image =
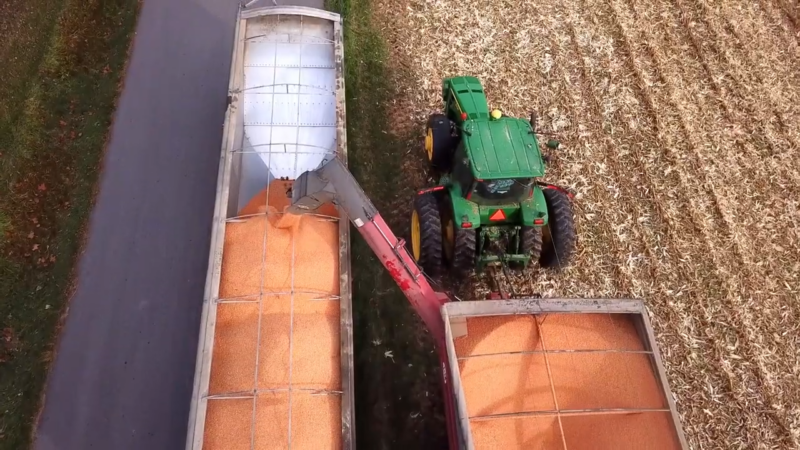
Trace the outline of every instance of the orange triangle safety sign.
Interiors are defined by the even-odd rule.
[[[506,215],[504,213],[502,209],[498,209],[488,218],[492,221],[497,221],[504,220],[506,219]]]

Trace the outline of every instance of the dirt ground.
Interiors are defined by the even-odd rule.
[[[527,117],[532,109],[540,113],[540,128],[555,135],[563,143],[546,178],[575,188],[579,249],[573,266],[561,274],[538,272],[516,280],[518,292],[541,292],[544,296],[637,297],[648,303],[688,441],[695,448],[800,448],[800,282],[800,196],[800,55],[796,5],[780,0],[654,0],[619,0],[458,2],[453,0],[379,0],[374,11],[390,53],[388,60],[400,93],[392,108],[394,135],[421,134],[426,115],[440,108],[441,78],[456,75],[477,75],[485,84],[490,104],[512,115]],[[404,169],[416,188],[432,181],[426,180],[421,145],[409,152]],[[479,279],[472,285],[477,295],[486,288]]]

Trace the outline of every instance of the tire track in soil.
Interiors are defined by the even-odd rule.
[[[575,53],[568,61],[579,61],[580,81],[574,88],[591,102],[586,123],[596,125],[605,149],[615,149],[613,159],[610,152],[603,152],[605,164],[609,167],[625,202],[616,204],[631,212],[628,216],[637,217],[637,224],[631,227],[636,236],[628,247],[629,253],[640,255],[634,258],[639,264],[631,264],[627,274],[631,279],[635,296],[650,300],[650,306],[655,306],[659,313],[677,319],[672,309],[665,308],[663,302],[654,302],[648,298],[655,289],[652,284],[658,277],[656,266],[672,267],[671,258],[666,252],[657,253],[656,249],[661,247],[658,236],[668,236],[672,221],[665,207],[656,194],[658,190],[654,184],[641,154],[644,150],[643,142],[654,139],[645,132],[654,125],[648,121],[644,125],[629,125],[638,111],[631,111],[624,106],[617,108],[609,103],[622,97],[626,100],[631,99],[631,93],[623,93],[621,88],[609,80],[613,78],[615,59],[610,55],[587,55],[593,51],[586,46],[589,40],[578,37],[579,30],[587,30],[592,28],[580,20],[580,15],[574,10],[569,10],[570,19],[568,23]],[[616,124],[629,124],[627,131],[633,136],[616,133],[612,125]],[[600,66],[589,68],[586,60],[603,61]],[[606,85],[593,82],[597,78],[608,81]],[[618,142],[619,137],[636,143]],[[597,77],[590,76],[593,70],[599,73]],[[661,324],[655,324],[659,331],[663,332]],[[582,2],[583,9],[587,11],[587,6]],[[627,117],[622,111],[628,111]],[[604,109],[603,104],[610,104]],[[674,270],[667,270],[671,275]],[[644,173],[644,179],[639,178]]]
[[[763,26],[748,30],[751,21],[737,21],[739,26],[735,25],[728,9],[721,6],[715,15],[703,0],[690,0],[699,13],[696,18],[718,39],[710,43],[728,66],[727,75],[739,83],[734,92],[750,102],[753,109],[758,110],[758,104],[767,103],[778,122],[778,130],[791,145],[797,149],[799,136],[791,136],[791,131],[797,132],[797,121],[800,117],[800,95],[791,87],[800,85],[800,58],[796,42],[789,44],[790,50],[783,53],[783,57],[776,57],[775,51],[759,54],[754,49],[773,48],[781,48],[781,42],[776,42],[775,33],[758,32],[765,28],[769,28],[768,20],[761,20]],[[743,74],[750,79],[738,80],[737,74]],[[750,39],[747,45],[741,29]],[[743,8],[751,7],[752,3],[746,3]],[[754,96],[747,94],[756,89]],[[752,22],[759,21],[754,17]],[[769,119],[764,123],[771,124]],[[680,8],[685,12],[687,8]],[[745,60],[743,64],[739,59]],[[706,43],[701,40],[700,44]]]
[[[769,1],[759,0],[757,8],[752,1],[746,1],[736,4],[736,0],[719,4],[716,9],[717,15],[712,14],[713,9],[703,0],[692,0],[696,6],[708,20],[710,27],[717,17],[723,23],[713,26],[720,39],[721,47],[727,48],[724,43],[729,42],[733,44],[734,49],[742,54],[747,63],[743,71],[755,77],[755,83],[746,83],[742,85],[743,91],[747,91],[754,86],[769,85],[773,88],[761,91],[761,98],[755,100],[755,105],[766,98],[774,109],[781,132],[798,134],[797,124],[800,119],[800,96],[793,87],[800,85],[800,47],[797,41],[800,33],[788,31],[780,25],[782,19],[777,17]],[[788,137],[796,149],[799,144],[800,136]],[[759,53],[758,49],[773,49],[767,53]],[[735,75],[735,71],[730,70],[728,75]],[[765,28],[771,32],[764,32]],[[779,103],[782,107],[776,108]]]
[[[768,129],[774,129],[768,114],[763,114],[763,109],[757,108],[758,101],[745,93],[752,87],[762,87],[764,77],[756,76],[744,83],[731,74],[733,81],[729,83],[729,77],[714,77],[713,73],[725,73],[714,61],[713,55],[721,55],[724,64],[741,69],[742,64],[718,46],[715,40],[705,35],[709,34],[722,42],[720,31],[710,25],[706,17],[694,17],[680,0],[672,0],[680,11],[678,17],[683,25],[682,31],[695,50],[705,71],[706,78],[712,85],[717,96],[717,105],[722,109],[730,127],[745,128],[745,133],[736,133],[734,140],[737,147],[743,150],[742,154],[737,153],[738,162],[748,170],[738,173],[739,178],[751,181],[744,183],[750,189],[757,186],[757,181],[765,179],[759,172],[759,163],[766,162],[770,169],[767,173],[783,175],[776,183],[781,186],[783,205],[770,205],[772,210],[786,210],[800,180],[800,176],[787,161],[775,161],[782,155],[789,155],[796,146],[786,134],[786,129],[782,124],[781,115],[770,101],[772,112],[778,121],[777,136]],[[766,236],[761,235],[756,239],[748,239],[749,242],[773,242],[777,234],[771,233]],[[745,114],[741,114],[738,108],[729,108],[728,103],[736,104],[735,98],[744,104]],[[764,213],[754,214],[749,210],[738,216],[764,217]],[[759,145],[757,136],[766,136],[769,142],[764,145]],[[759,191],[759,195],[763,198],[776,191],[768,187],[767,194]],[[758,151],[758,147],[770,148],[768,156]],[[757,117],[756,126],[749,120],[749,116]],[[706,39],[696,39],[694,34],[701,34]],[[730,41],[740,44],[734,35]],[[763,127],[767,130],[763,133],[756,127]],[[756,227],[742,227],[746,230],[752,230]],[[761,92],[759,97],[764,98],[766,93]],[[703,34],[704,28],[711,30]],[[763,201],[756,204],[770,203]],[[746,157],[746,153],[754,156]],[[795,240],[799,237],[795,232]]]
[[[681,31],[694,48],[706,73],[708,81],[712,83],[717,96],[739,98],[745,107],[744,116],[735,108],[729,108],[726,99],[718,102],[733,123],[742,124],[747,130],[747,138],[760,135],[767,136],[771,142],[767,145],[758,146],[753,142],[756,151],[765,147],[770,151],[758,152],[759,156],[768,157],[772,169],[778,173],[792,168],[777,164],[769,158],[789,149],[798,147],[798,142],[789,133],[787,125],[797,113],[797,108],[800,98],[783,102],[779,106],[770,95],[770,89],[795,94],[785,89],[793,82],[771,82],[780,79],[796,79],[799,72],[772,73],[773,66],[760,64],[760,58],[754,57],[741,40],[730,21],[726,19],[720,24],[702,1],[694,1],[688,4],[683,0],[671,0],[678,12],[677,16],[683,27]],[[800,174],[792,169],[785,177],[796,185],[800,182]],[[714,77],[714,73],[726,73],[725,66],[729,68],[725,77]],[[748,116],[758,117],[754,126]],[[715,63],[714,55],[720,58],[719,64]],[[778,122],[776,128],[770,115]],[[769,108],[759,108],[764,102]],[[774,128],[778,135],[769,132]],[[763,131],[756,126],[761,124]],[[784,115],[791,116],[785,120]],[[726,47],[725,43],[733,44]]]
[[[652,167],[647,167],[644,142],[652,142],[658,139],[646,130],[652,130],[654,125],[647,116],[643,119],[646,123],[632,126],[625,130],[633,136],[618,136],[636,143],[614,142],[613,124],[629,124],[642,112],[624,105],[606,114],[602,105],[630,94],[624,92],[625,83],[633,85],[626,76],[621,87],[610,82],[606,88],[593,82],[597,77],[605,81],[615,78],[614,73],[619,74],[619,61],[627,58],[601,57],[594,56],[588,60],[602,61],[600,73],[596,78],[589,75],[591,70],[586,64],[587,52],[591,52],[591,47],[586,48],[587,40],[578,38],[578,30],[592,29],[582,22],[577,11],[571,9],[568,24],[577,54],[569,61],[580,61],[580,70],[584,76],[576,89],[591,99],[590,118],[605,118],[599,127],[606,148],[615,150],[616,162],[606,157],[606,163],[610,166],[626,201],[625,205],[634,211],[634,217],[644,218],[649,220],[637,220],[638,225],[634,227],[637,237],[633,246],[639,254],[644,256],[629,274],[635,287],[635,296],[648,299],[648,304],[659,318],[666,318],[667,323],[681,324],[680,316],[676,314],[675,302],[669,300],[669,296],[661,293],[670,290],[664,287],[663,278],[668,278],[667,286],[681,286],[680,280],[676,276],[680,271],[678,267],[673,267],[673,259],[664,248],[660,237],[666,237],[665,241],[671,243],[676,230],[673,225],[678,211],[667,212],[668,207],[659,198],[657,192],[662,191],[653,182]],[[691,349],[694,345],[690,337],[690,327],[683,323],[678,333],[671,330],[659,321],[654,324],[662,348],[670,348],[670,361],[688,361],[692,359]],[[688,378],[686,367],[672,364],[666,367],[671,377]],[[673,389],[673,393],[680,399],[690,394],[684,390]],[[657,267],[661,267],[662,279],[658,288],[659,277]],[[583,11],[590,10],[586,5],[582,4]]]
[[[768,0],[757,0],[758,6],[766,12],[772,21],[772,28],[773,32],[776,28],[784,34],[783,38],[790,45],[794,45],[797,49],[797,42],[800,37],[800,21],[798,21],[797,8],[797,0],[788,0],[794,2],[794,6],[785,6],[781,0],[770,1]],[[794,7],[794,12],[790,11]]]
[[[616,252],[618,265],[616,269],[619,279],[625,281],[619,288],[624,292],[631,292],[633,296],[644,297],[644,290],[639,282],[643,278],[634,272],[635,264],[631,264],[644,250],[640,248],[633,249],[637,239],[625,239],[624,230],[635,231],[634,217],[642,217],[634,204],[617,202],[615,198],[636,198],[638,194],[630,191],[629,184],[617,182],[622,178],[609,152],[601,152],[598,158],[602,172],[609,173],[603,183],[606,188],[604,198],[597,204],[606,205],[615,205],[613,218],[608,225],[615,231],[614,237],[620,247]],[[588,101],[588,108],[577,109],[573,106],[572,115],[579,118],[581,126],[594,130],[590,136],[601,145],[595,145],[587,140],[581,138],[583,148],[596,147],[609,149],[615,147],[608,134],[608,129],[603,119],[604,115],[598,99],[586,61],[587,57],[582,49],[572,19],[569,23],[573,54],[568,60],[577,62],[578,78],[573,90],[581,94],[582,98]],[[606,211],[602,216],[607,217],[612,216]],[[653,214],[644,214],[648,217]],[[614,195],[607,194],[612,191]]]
[[[723,248],[715,238],[715,233],[702,226],[703,222],[702,218],[695,215],[705,212],[707,217],[713,221],[711,226],[716,228],[723,227],[723,231],[730,232],[729,225],[719,216],[720,210],[718,200],[709,204],[696,197],[689,197],[693,219],[697,230],[703,235],[706,247],[712,258],[709,274],[716,274],[712,277],[725,284],[727,292],[720,296],[720,300],[729,302],[732,297],[740,290],[736,279],[727,274],[727,270],[720,269],[726,256],[715,249]],[[617,31],[619,37],[629,54],[633,55],[630,39],[624,29],[619,17],[620,11],[612,5],[607,5],[604,9],[602,4],[600,9],[596,8],[591,9],[595,11],[606,9],[604,16],[614,18],[609,28]],[[655,74],[664,86],[668,86],[663,72],[663,68],[658,65],[650,43],[643,40],[646,50],[645,55],[650,61]],[[734,391],[747,390],[747,383],[740,383],[738,374],[731,368],[724,368],[730,387]],[[694,184],[685,176],[685,172],[681,171],[681,185],[684,190],[705,190],[703,184]],[[655,119],[659,118],[653,98],[642,92],[643,99],[649,107],[649,112]],[[679,116],[674,123],[683,135],[689,135],[687,124]],[[724,355],[730,353],[719,345],[719,339],[714,339],[719,361],[724,362]],[[677,110],[675,105],[667,93],[667,110],[672,111]],[[705,280],[708,284],[707,292],[716,292],[714,280]],[[735,342],[742,340],[735,335],[728,334],[724,341]],[[640,79],[644,82],[646,72],[638,67],[635,67]],[[662,135],[667,138],[666,148],[674,148],[671,144],[668,133]],[[627,16],[627,23],[642,23],[638,17],[633,20]],[[748,379],[757,378],[758,372],[750,371]],[[722,333],[723,337],[727,334],[716,328],[715,332]],[[712,189],[709,193],[713,199],[715,194]],[[758,426],[751,426],[752,431],[756,430]],[[696,168],[696,172],[704,173]],[[659,89],[653,89],[654,93]],[[746,406],[740,403],[740,407]],[[708,264],[709,260],[703,263]],[[634,66],[636,62],[634,57]]]
[[[789,301],[791,293],[784,292],[779,295],[758,295],[762,313],[758,316],[766,318],[762,323],[753,326],[757,329],[761,329],[765,326],[778,324],[777,328],[786,329],[799,322],[797,308]],[[768,263],[768,267],[755,261],[751,261],[746,265],[751,284],[760,280],[768,286],[770,292],[779,292],[783,290],[771,275],[782,273],[781,279],[793,279],[792,273],[786,273],[784,265]],[[715,86],[715,90],[722,98],[724,91],[717,83],[712,74],[721,72],[710,68],[709,58],[704,55],[691,30],[697,31],[699,27],[691,28],[687,26],[688,19],[679,15],[676,20],[680,19],[685,27],[677,29],[682,31],[684,39],[691,41],[705,71],[706,78]],[[798,366],[797,360],[799,351],[797,347],[768,338],[766,343],[762,339],[760,344],[766,346],[770,354],[777,354],[780,361],[794,361],[794,367]],[[770,405],[780,405],[779,399],[782,391],[784,397],[795,398],[799,396],[798,389],[794,383],[790,383],[782,389],[776,386],[776,382],[768,377],[765,381],[770,395]],[[757,236],[747,236],[745,243],[775,244],[776,233],[758,233],[758,227],[743,227],[746,235],[748,230],[755,232]],[[742,123],[747,117],[734,117],[736,109],[728,106],[725,99],[714,99],[718,105],[725,113],[727,119],[731,124]],[[772,210],[787,210],[791,208],[790,201],[793,190],[785,189],[789,187],[782,184],[783,190],[778,194],[783,205],[776,205],[772,201]],[[782,373],[782,369],[777,362],[767,365],[760,361],[759,366],[765,375]],[[766,193],[759,192],[760,199],[756,204],[770,204],[768,195],[776,191],[768,186]],[[798,424],[790,425],[788,417],[798,414],[795,410],[793,415],[782,411],[782,423],[789,430],[796,428]],[[673,0],[680,9],[680,13],[686,13],[679,0]],[[779,168],[772,164],[767,172],[780,172]],[[754,216],[764,216],[767,212],[764,207],[762,213],[756,212]],[[730,89],[726,92],[743,92],[740,90]],[[791,231],[796,235],[797,231],[795,226]],[[756,183],[750,183],[751,187],[756,187]],[[754,172],[758,168],[748,168]],[[732,95],[744,100],[742,96]],[[748,250],[752,252],[752,244]],[[741,149],[743,143],[738,143]],[[785,299],[781,303],[778,299]],[[783,406],[776,408],[783,410]],[[795,440],[794,445],[799,445]],[[708,38],[703,42],[709,42]],[[751,129],[750,133],[756,132]]]
[[[757,181],[765,179],[760,172],[758,163],[764,160],[758,152],[757,145],[749,138],[760,131],[750,125],[749,116],[760,116],[758,123],[770,125],[770,120],[757,112],[761,110],[752,105],[759,103],[750,96],[743,94],[749,87],[756,86],[760,87],[763,83],[758,76],[746,83],[734,79],[733,86],[728,86],[727,77],[714,77],[714,73],[723,73],[723,69],[715,64],[713,58],[708,56],[707,51],[712,55],[719,54],[728,66],[742,67],[742,64],[727,55],[725,49],[721,49],[711,38],[702,35],[700,39],[695,38],[694,33],[703,34],[700,26],[690,26],[691,23],[700,23],[711,30],[706,34],[711,34],[723,43],[719,31],[709,25],[710,21],[703,17],[691,17],[681,0],[672,0],[679,11],[674,20],[683,24],[683,28],[678,27],[682,34],[683,39],[691,43],[703,68],[706,81],[710,83],[718,98],[712,97],[712,102],[721,110],[730,127],[745,127],[748,135],[743,138],[744,142],[734,137],[734,143],[742,152],[751,154],[754,158],[742,157],[737,153],[732,154],[739,165],[747,169],[744,174],[738,173],[736,177],[745,179],[748,188],[758,188]],[[769,205],[775,210],[788,209],[792,198],[796,197],[797,189],[800,184],[800,175],[786,163],[780,164],[767,157],[769,165],[768,173],[784,173],[784,179],[779,182],[782,205]],[[765,132],[773,142],[769,144],[773,149],[781,148],[788,152],[796,146],[789,141],[789,136],[775,136]],[[766,193],[758,189],[758,202],[769,203],[769,195],[777,191],[768,185]],[[774,237],[774,232],[766,236],[749,236],[744,245],[750,242],[764,242]],[[739,109],[728,105],[737,103],[736,99],[745,104],[746,114],[740,114]],[[758,275],[763,279],[768,278],[762,269]],[[756,216],[763,216],[765,211],[754,215],[749,207],[748,213]],[[709,46],[711,50],[703,50],[704,44]],[[757,176],[749,175],[748,172],[756,173]],[[742,44],[736,41],[737,47]]]
[[[775,339],[769,333],[765,336],[762,330],[773,328],[789,319],[787,326],[791,326],[791,316],[796,314],[792,308],[787,309],[786,302],[781,303],[779,299],[788,297],[776,283],[770,283],[770,271],[764,271],[757,259],[749,258],[748,264],[743,267],[741,281],[742,286],[756,286],[766,282],[773,293],[778,291],[778,295],[763,295],[751,292],[757,303],[759,314],[755,315],[743,303],[742,308],[743,324],[749,325],[745,330],[749,343],[760,350],[757,354],[769,353],[775,355],[771,364],[757,358],[758,366],[762,375],[761,382],[766,388],[767,404],[772,407],[780,404],[780,397],[793,397],[798,389],[790,387],[792,383],[784,382],[782,387],[774,378],[782,372],[781,363],[788,361],[797,361],[796,347]],[[680,39],[689,40],[686,31],[678,26],[664,26],[663,29],[676,32],[680,30],[684,32],[682,36],[669,35],[665,41],[671,44],[663,47],[667,49],[677,49],[686,48]],[[765,242],[765,238],[756,240],[746,237],[735,236],[739,249],[747,254],[757,254],[759,250],[753,247],[752,242]],[[780,421],[788,437],[789,433],[788,417],[783,407],[776,407],[779,413],[774,417]],[[685,64],[683,73],[695,72],[698,80],[705,74],[700,68],[693,68]],[[662,17],[673,15],[673,24],[680,24],[674,10],[654,12]],[[725,108],[719,107],[719,102],[712,98],[704,108],[709,109],[716,106],[724,112]],[[756,230],[756,227],[741,227],[737,230],[746,235],[748,230]],[[732,166],[739,160],[728,152],[727,156]],[[770,203],[769,194],[763,194],[761,202]],[[685,60],[691,59],[683,54],[674,59]],[[723,174],[721,185],[727,185]],[[715,167],[710,161],[705,166]],[[706,103],[704,97],[699,103]],[[730,204],[738,204],[734,199]],[[719,147],[727,148],[724,143]],[[686,104],[678,100],[677,104]]]
[[[713,214],[710,227],[720,228],[725,237],[721,240],[715,239],[716,235],[709,228],[703,231],[719,276],[727,285],[728,294],[723,298],[735,310],[742,312],[744,319],[732,314],[728,320],[739,325],[736,329],[743,329],[745,334],[738,333],[740,343],[744,343],[743,348],[753,357],[759,354],[753,346],[752,341],[757,342],[758,330],[753,323],[753,316],[747,312],[746,301],[741,298],[748,294],[744,289],[744,282],[734,275],[736,267],[725,267],[729,259],[724,251],[718,251],[727,240],[734,239],[738,246],[732,249],[739,262],[744,262],[741,242],[733,231],[733,222],[726,212],[726,199],[718,192],[717,185],[712,182],[716,166],[715,161],[703,158],[704,154],[694,149],[695,157],[704,162],[703,166],[708,169],[701,172],[704,183],[708,188],[707,192],[714,201],[709,205]],[[672,36],[668,34],[656,36],[663,45],[655,46],[644,35],[641,39],[649,55],[664,79],[679,83],[683,80],[681,74],[669,71],[675,66],[665,62],[670,60],[668,56],[660,53],[664,49],[672,50],[684,47],[681,42],[675,42]],[[702,102],[705,98],[701,95],[694,95],[692,99],[680,100],[680,92],[670,89],[667,83],[666,105],[669,110],[680,111],[679,122],[680,130],[685,135],[699,135],[693,126],[697,121],[689,122],[687,118],[693,115],[682,107],[692,100]],[[651,25],[650,31],[675,29],[655,19],[666,15],[655,13],[643,18],[649,11],[638,11],[634,6],[631,18],[639,23],[647,23]],[[744,370],[742,375],[748,376],[740,386],[745,386],[744,391],[758,392],[757,387],[764,384],[767,372],[763,370]],[[780,427],[778,435],[787,436],[787,432],[783,418],[771,414],[773,422]],[[683,84],[688,87],[694,87],[702,77],[695,74],[694,83]],[[736,369],[728,369],[727,372],[735,379]],[[685,64],[682,68],[684,74],[692,66]],[[758,397],[754,399],[759,403],[769,403]],[[688,61],[686,57],[674,58],[674,60]],[[708,137],[713,140],[717,137],[708,133]],[[752,431],[758,430],[756,425]],[[725,148],[724,144],[717,147]]]
[[[643,114],[650,117],[653,123],[657,123],[658,117],[652,103],[653,100],[639,87],[646,83],[644,77],[628,56],[632,54],[628,45],[627,51],[622,53],[628,53],[621,59],[629,62],[630,71],[637,75],[639,81],[638,86],[635,86],[634,89],[640,102],[644,107]],[[677,253],[682,254],[691,253],[694,249],[690,246],[678,244],[678,247],[684,247]],[[661,141],[664,148],[671,148],[671,142],[664,142],[663,137],[659,137],[654,141]],[[712,279],[704,291],[714,291],[714,285],[718,283]],[[728,401],[734,401],[736,396],[730,395],[735,391],[731,387],[726,395]],[[624,35],[620,34],[617,37],[619,41],[623,43],[623,47],[625,47]],[[717,346],[716,351],[720,357],[726,353]],[[681,207],[682,210],[686,210],[693,211],[693,206],[691,205]],[[684,181],[679,179],[671,184],[686,185]],[[700,229],[699,220],[694,219],[694,228]],[[597,8],[584,6],[583,9],[584,11],[588,10],[597,11]],[[714,267],[706,265],[706,270],[713,274]],[[673,199],[675,201],[685,202],[686,195],[678,197],[681,200]],[[680,216],[674,216],[674,223],[680,223]],[[729,384],[734,377],[729,374],[728,376]],[[703,340],[698,338],[694,342],[703,342]],[[672,155],[666,154],[668,161]],[[673,283],[672,286],[680,285],[680,283]],[[680,242],[676,236],[674,242]],[[652,181],[654,178],[652,174],[649,174]],[[726,383],[721,383],[717,382],[716,384],[724,385]],[[674,171],[671,176],[674,180]],[[686,307],[692,305],[691,301]],[[676,165],[673,161],[670,165]],[[606,27],[613,30],[613,27]],[[621,33],[620,29],[617,33]],[[698,388],[703,389],[702,386]]]

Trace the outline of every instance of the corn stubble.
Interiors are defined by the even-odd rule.
[[[428,114],[441,108],[441,78],[469,74],[482,79],[492,107],[501,107],[507,114],[526,117],[531,109],[538,111],[542,128],[557,135],[563,144],[547,174],[550,180],[572,186],[577,190],[576,217],[579,240],[574,266],[560,274],[538,271],[513,279],[517,292],[540,292],[546,296],[639,297],[647,302],[687,437],[693,448],[800,448],[800,251],[798,201],[800,190],[800,53],[795,25],[777,0],[709,2],[700,0],[619,0],[458,2],[453,0],[379,0],[375,16],[390,49],[389,65],[395,70],[398,95],[392,109],[394,134],[418,133]],[[420,147],[408,149],[420,157],[403,169],[420,173],[425,163]],[[472,286],[477,298],[488,289],[480,279]]]

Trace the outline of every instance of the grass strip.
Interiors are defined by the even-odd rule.
[[[11,1],[14,7],[3,7],[3,13],[15,13],[0,22],[0,41],[8,44],[0,47],[0,64],[8,75],[0,81],[0,184],[3,192],[0,196],[0,449],[28,448],[59,325],[71,287],[73,271],[93,201],[101,161],[139,9],[138,0],[44,0],[40,2]]]
[[[358,448],[447,448],[438,362],[432,341],[423,324],[371,250],[354,230],[352,246],[356,424],[357,444]],[[409,206],[412,198],[403,168],[408,148],[414,146],[413,138],[398,137],[391,133],[391,101],[395,93],[384,40],[372,20],[372,0],[335,0],[329,2],[328,9],[341,13],[344,25],[348,158],[351,171],[397,235],[405,234],[408,228],[408,208],[395,208],[398,199],[406,198]]]

